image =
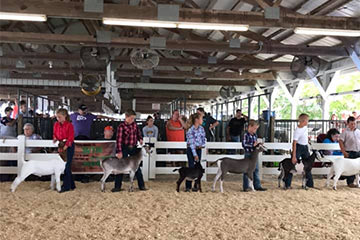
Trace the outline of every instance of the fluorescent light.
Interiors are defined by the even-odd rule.
[[[145,27],[149,27],[172,28],[190,29],[209,30],[213,30],[234,31],[247,31],[249,27],[248,25],[234,24],[209,23],[193,22],[177,22],[167,21],[149,20],[135,19],[113,18],[103,18],[103,23],[107,25],[119,25],[124,26]]]
[[[103,23],[107,25],[117,25],[126,26],[145,27],[151,27],[170,28],[175,28],[177,27],[176,23],[172,22],[152,20],[131,19],[114,18],[103,18]]]
[[[1,12],[0,13],[0,20],[6,20],[25,21],[34,21],[45,22],[47,19],[46,15],[42,14],[33,14],[19,13]]]
[[[316,35],[338,36],[355,37],[360,37],[360,30],[351,30],[337,29],[333,29],[313,28],[306,28],[298,27],[294,29],[294,32],[297,34]]]
[[[178,28],[185,29],[190,29],[209,30],[213,30],[232,31],[247,31],[249,27],[248,25],[234,24],[230,24],[210,23],[190,22],[181,22],[179,23],[178,24]]]

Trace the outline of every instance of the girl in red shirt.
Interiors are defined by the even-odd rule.
[[[74,128],[71,122],[70,123],[70,119],[67,109],[57,109],[56,114],[57,121],[54,125],[53,134],[53,138],[54,142],[57,141],[61,141],[65,142],[65,146],[61,149],[59,147],[59,152],[66,151],[67,159],[66,165],[64,173],[63,184],[60,192],[64,192],[75,189],[75,185],[72,174],[71,170],[71,166],[72,160],[74,153]]]

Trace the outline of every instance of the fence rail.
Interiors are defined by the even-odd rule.
[[[27,160],[44,160],[44,161],[52,159],[56,153],[37,153],[25,154],[25,147],[44,147],[55,148],[58,146],[51,141],[53,140],[26,140],[25,136],[21,135],[16,139],[9,139],[4,141],[0,140],[0,147],[4,147],[17,148],[17,152],[10,153],[0,152],[0,161],[16,160],[19,166],[15,167],[0,166],[0,174],[14,174],[19,173],[22,165],[22,161]],[[187,158],[186,154],[167,154],[157,153],[157,150],[162,149],[186,149],[186,142],[162,142],[158,141],[154,138],[144,138],[145,143],[154,143],[154,148],[151,154],[143,159],[143,169],[144,180],[155,179],[157,174],[176,174],[172,171],[177,167],[157,167],[155,162],[187,162]],[[207,174],[215,174],[217,170],[217,167],[212,167],[207,164],[213,162],[222,157],[229,156],[229,157],[241,159],[244,155],[214,154],[209,153],[209,150],[216,149],[242,149],[241,144],[232,142],[209,142],[203,150],[202,148],[202,159],[207,161],[201,162],[205,170],[205,173],[202,180],[207,180]],[[259,158],[260,164],[260,175],[278,174],[279,172],[276,167],[269,167],[262,163],[274,163],[282,161],[285,158],[291,156],[286,152],[281,155],[271,155],[266,153],[260,154]],[[267,142],[263,144],[270,150],[276,150],[289,151],[291,148],[291,143],[273,143]],[[339,150],[339,144],[326,144],[312,143],[311,148],[315,150]],[[327,174],[329,170],[328,168],[313,168],[313,174]],[[102,172],[87,172],[86,174],[102,174]],[[337,157],[335,156],[328,156],[329,159]],[[84,171],[80,174],[85,174]]]

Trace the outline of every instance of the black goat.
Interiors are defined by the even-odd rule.
[[[193,168],[187,167],[183,167],[179,169],[174,169],[173,172],[178,171],[179,171],[179,178],[177,182],[177,187],[176,189],[178,193],[179,191],[181,183],[185,180],[185,179],[189,181],[196,181],[196,185],[197,185],[200,192],[202,192],[201,185],[201,179],[203,175],[204,171],[205,172],[200,162],[201,161],[195,161],[195,164]]]

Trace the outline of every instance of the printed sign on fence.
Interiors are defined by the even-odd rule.
[[[104,141],[102,142],[88,143],[82,142],[84,143],[75,143],[75,151],[73,160],[72,165],[72,172],[102,172],[100,165],[100,160],[115,155],[115,149],[116,147],[115,142]]]

